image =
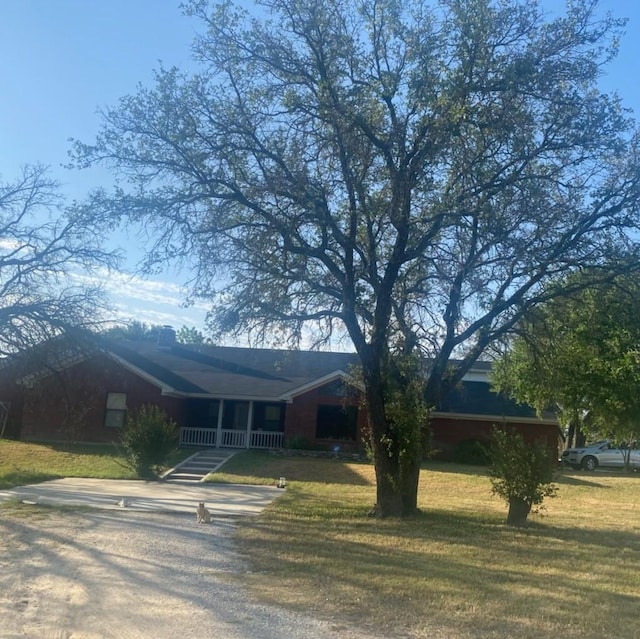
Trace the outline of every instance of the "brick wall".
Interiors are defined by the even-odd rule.
[[[433,447],[438,450],[438,457],[445,459],[450,458],[458,443],[465,440],[478,440],[484,442],[488,441],[495,426],[511,428],[522,434],[527,442],[543,441],[551,451],[557,454],[559,433],[557,424],[540,421],[515,422],[503,419],[479,417],[474,418],[434,416],[430,425]]]
[[[293,436],[300,436],[305,438],[310,444],[331,450],[336,446],[345,451],[353,451],[362,449],[361,434],[366,425],[366,412],[359,407],[358,414],[358,424],[356,441],[344,440],[316,439],[317,412],[319,405],[339,406],[350,405],[358,406],[358,400],[354,398],[348,398],[328,393],[329,386],[322,386],[295,397],[293,403],[286,406],[285,429],[284,427],[285,440]]]
[[[20,438],[25,439],[58,440],[70,440],[97,442],[109,442],[119,439],[119,429],[104,427],[104,420],[107,392],[127,393],[127,412],[135,411],[144,404],[157,404],[179,423],[184,421],[183,404],[180,399],[161,397],[160,389],[129,371],[105,355],[98,355],[56,374],[50,375],[24,390]]]

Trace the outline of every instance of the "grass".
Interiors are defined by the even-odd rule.
[[[281,498],[258,518],[250,519],[239,529],[238,540],[252,567],[248,585],[264,599],[335,620],[348,619],[388,635],[395,631],[417,637],[528,639],[617,637],[623,639],[637,637],[637,611],[640,605],[640,546],[640,478],[619,473],[564,472],[559,478],[559,497],[549,500],[544,515],[534,515],[525,530],[505,527],[506,505],[491,493],[489,480],[482,469],[430,462],[422,471],[420,491],[422,515],[410,521],[378,521],[365,516],[375,501],[374,475],[371,465],[328,460],[292,458],[253,452],[235,456],[213,480],[274,485],[279,476],[286,476],[288,485]]]
[[[80,477],[126,479],[136,478],[134,472],[126,467],[124,458],[112,444],[84,444],[34,443],[5,440],[0,440],[0,489],[6,489],[18,485],[36,483],[47,480],[65,477]],[[193,451],[179,451],[170,462],[170,467],[178,459],[188,456]]]

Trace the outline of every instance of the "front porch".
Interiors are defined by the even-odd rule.
[[[187,425],[180,428],[180,446],[188,446],[245,449],[267,449],[282,448],[284,440],[284,404],[252,401],[222,400],[205,401],[201,400],[191,400],[189,407]]]

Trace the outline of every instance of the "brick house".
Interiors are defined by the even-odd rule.
[[[357,385],[350,373],[358,358],[352,353],[310,352],[176,344],[169,331],[159,343],[102,340],[61,350],[40,348],[16,362],[5,362],[0,369],[0,407],[7,408],[3,428],[6,435],[25,440],[107,442],[116,441],[127,414],[145,404],[157,404],[179,424],[181,445],[266,449],[301,445],[346,451],[361,450],[366,417],[359,401]],[[491,391],[488,377],[491,366],[480,361],[460,385],[432,415],[433,442],[446,458],[462,440],[486,440],[494,424],[507,424],[523,432],[528,439],[545,439],[552,448],[557,446],[558,428],[554,419],[539,419],[530,407],[517,404]]]

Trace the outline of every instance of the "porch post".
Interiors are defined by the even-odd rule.
[[[253,418],[253,412],[254,404],[253,400],[249,400],[249,405],[247,421],[247,427],[246,448],[248,449],[250,448],[251,440],[251,430]]]
[[[216,448],[220,448],[222,441],[222,429],[224,405],[224,399],[219,399],[219,408],[217,421],[216,444]]]

